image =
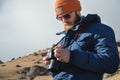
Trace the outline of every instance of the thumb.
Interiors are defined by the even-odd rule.
[[[65,47],[60,44],[59,43],[56,47],[55,45],[55,48],[63,48]]]

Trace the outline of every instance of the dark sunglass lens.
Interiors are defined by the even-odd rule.
[[[61,18],[67,19],[71,18],[71,15],[69,14],[67,14],[61,17],[58,17],[57,15],[56,19],[61,20],[63,19]]]
[[[67,14],[63,16],[65,19],[69,19],[71,17],[70,14]]]

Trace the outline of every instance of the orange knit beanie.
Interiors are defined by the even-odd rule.
[[[69,13],[75,11],[81,11],[81,7],[80,2],[79,0],[56,0],[55,5],[55,10],[56,16],[61,15],[65,15],[63,14]]]

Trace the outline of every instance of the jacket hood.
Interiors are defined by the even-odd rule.
[[[101,21],[100,17],[96,14],[88,14],[85,18],[85,22],[92,23],[101,23]]]

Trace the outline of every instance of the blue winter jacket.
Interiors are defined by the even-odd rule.
[[[118,68],[119,64],[119,60],[117,47],[114,33],[112,29],[108,26],[101,23],[100,18],[98,15],[89,14],[84,20],[87,24],[86,24],[84,29],[75,40],[72,41],[72,40],[77,32],[78,31],[77,27],[80,28],[81,27],[81,23],[77,25],[75,27],[68,31],[64,38],[61,40],[59,44],[63,45],[63,46],[71,40],[71,41],[69,44],[68,48],[70,51],[70,59],[69,63],[66,63],[60,62],[60,64],[59,68],[57,72],[52,72],[52,73],[54,80],[102,80],[104,72],[105,73],[114,73]],[[79,25],[79,27],[77,26]]]

